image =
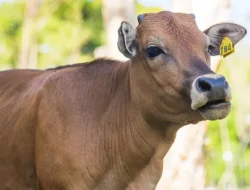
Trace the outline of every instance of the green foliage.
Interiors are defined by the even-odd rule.
[[[104,32],[101,5],[101,0],[95,0],[91,1],[87,0],[56,0],[43,0],[40,4],[38,16],[33,19],[35,31],[34,40],[38,46],[38,59],[37,68],[42,68],[53,67],[58,65],[71,64],[75,61],[87,61],[93,58],[93,50],[98,46],[104,43]],[[0,69],[7,68],[13,68],[17,66],[18,58],[20,50],[22,27],[26,18],[25,16],[26,10],[26,1],[17,0],[12,3],[6,3],[0,4],[0,21],[1,25],[0,30]]]
[[[102,14],[101,13],[101,0],[96,0],[92,2],[84,0],[80,1],[75,1],[69,0],[61,1],[58,5],[58,2],[48,0],[41,9],[42,15],[40,20],[41,26],[39,29],[39,44],[46,44],[50,51],[49,53],[40,54],[39,61],[39,67],[46,67],[48,62],[58,65],[72,64],[68,58],[79,50],[80,50],[78,60],[87,61],[93,57],[93,50],[104,42]],[[42,63],[47,64],[42,66]]]
[[[223,62],[219,72],[225,76],[226,76],[232,89],[233,100],[232,101],[232,110],[229,116],[225,120],[212,122],[209,123],[207,137],[210,141],[206,147],[206,160],[207,182],[208,185],[218,185],[223,180],[222,177],[225,171],[230,171],[232,176],[235,178],[237,186],[241,187],[250,186],[250,177],[249,173],[250,169],[250,147],[249,143],[250,137],[250,122],[248,118],[250,113],[250,101],[249,97],[250,89],[250,82],[249,78],[250,68],[250,59],[241,58],[239,55],[231,55],[229,60]],[[223,161],[223,153],[228,150],[232,152],[232,161]]]
[[[3,68],[10,68],[15,66],[15,63],[17,59],[18,51],[20,43],[20,33],[22,26],[23,19],[24,15],[25,5],[23,1],[17,1],[16,3],[12,4],[6,3],[2,3],[0,6],[0,21],[1,25],[0,30],[0,69]]]
[[[136,3],[136,10],[137,14],[148,13],[150,13],[159,12],[163,10],[159,7],[146,7],[140,4],[141,3]]]
[[[101,6],[101,2],[100,0],[98,0],[93,1],[87,1],[85,4],[85,9],[82,9],[82,14],[84,19],[85,17],[85,22],[84,24],[87,29],[88,29],[88,33],[90,36],[81,50],[83,54],[90,53],[92,53],[96,47],[100,46],[101,45],[105,42],[105,33],[103,29],[103,22]]]

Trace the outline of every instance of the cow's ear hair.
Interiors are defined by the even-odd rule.
[[[118,31],[118,43],[117,41],[118,48],[123,55],[128,58],[130,58],[136,55],[136,32],[135,28],[128,23],[123,21]]]
[[[222,24],[217,24],[212,26],[203,32],[209,37],[210,41],[210,44],[208,48],[209,53],[213,56],[218,55],[220,54],[219,50],[223,39],[226,37],[227,37],[231,40],[233,45],[237,44],[242,38],[246,35],[247,31],[245,28],[239,25],[231,23],[220,23]]]

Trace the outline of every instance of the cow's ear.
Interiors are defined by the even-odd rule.
[[[117,44],[120,51],[125,57],[130,58],[134,56],[135,56],[136,52],[136,32],[135,28],[133,28],[130,24],[126,22],[122,22],[120,27],[118,31],[118,42]]]
[[[240,41],[246,34],[247,32],[245,28],[239,25],[231,23],[220,23],[222,24],[217,24],[212,26],[203,32],[209,37],[210,41],[210,44],[208,48],[210,55],[214,56],[220,54],[219,50],[223,39],[226,37],[227,37],[231,40],[233,45],[234,45]]]

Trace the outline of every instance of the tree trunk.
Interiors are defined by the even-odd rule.
[[[21,46],[19,58],[17,67],[20,68],[28,68],[31,64],[33,68],[36,64],[37,59],[34,60],[33,58],[37,56],[37,48],[36,50],[36,51],[31,49],[33,47],[35,47],[36,49],[36,38],[35,29],[36,31],[35,24],[35,18],[37,17],[39,8],[39,0],[27,0],[26,3],[26,13],[23,24],[21,42]],[[30,60],[35,61],[33,64],[33,62],[31,63],[29,62]]]
[[[204,157],[203,150],[204,138],[207,130],[207,126],[208,122],[200,122],[199,124],[186,126],[182,128],[178,131],[176,139],[173,145],[164,160],[164,169],[162,177],[157,187],[157,190],[199,190],[204,189],[205,179],[205,174]],[[194,13],[196,16],[196,20],[198,25],[201,30],[204,30],[210,26],[219,22],[227,20],[230,6],[230,0],[224,0],[220,1],[214,0],[210,1],[200,0],[174,0],[173,5],[173,12],[179,12]],[[212,70],[216,71],[221,63],[220,57],[216,57],[211,59],[211,66]],[[211,10],[215,10],[212,13]]]
[[[113,1],[107,0],[103,0],[103,15],[107,41],[106,46],[99,48],[95,51],[95,56],[98,57],[111,57],[117,59],[121,59],[125,60],[126,59],[119,51],[117,47],[118,34],[118,30],[120,25],[122,21],[127,21],[131,24],[135,26],[136,22],[135,15],[135,1],[133,0],[126,0],[128,1],[120,0]]]

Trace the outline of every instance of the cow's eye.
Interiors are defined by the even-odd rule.
[[[159,48],[156,46],[149,46],[146,51],[147,52],[147,56],[151,59],[152,59],[159,55],[160,54],[164,52]]]

